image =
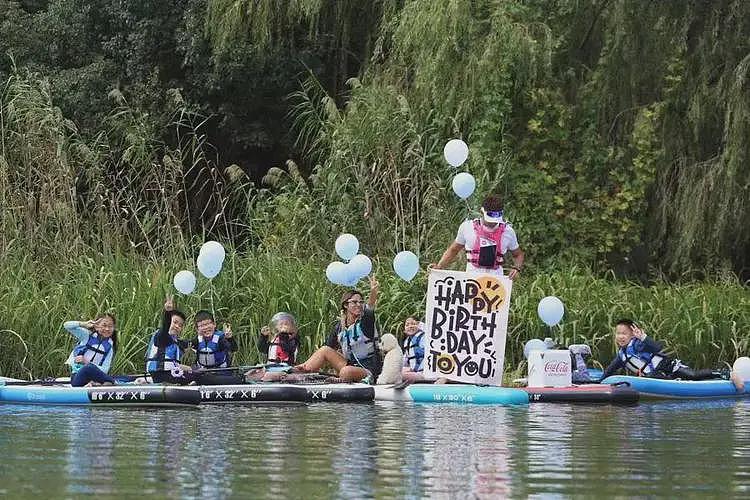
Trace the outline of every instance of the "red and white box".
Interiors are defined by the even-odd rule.
[[[536,350],[529,353],[528,364],[528,372],[527,387],[566,387],[572,385],[571,362],[570,352],[567,350]]]

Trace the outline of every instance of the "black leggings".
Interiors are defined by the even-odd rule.
[[[693,369],[683,364],[678,360],[673,360],[667,358],[660,363],[656,371],[656,376],[660,378],[673,379],[678,379],[697,381],[701,380],[720,379],[724,378],[720,372],[709,369]]]
[[[713,370],[707,369],[693,369],[682,364],[676,371],[672,372],[669,378],[677,378],[696,381],[700,380],[719,379],[723,378],[721,374]]]

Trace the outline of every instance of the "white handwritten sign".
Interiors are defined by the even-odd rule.
[[[427,295],[426,328],[429,339],[425,355],[426,361],[424,369],[425,376],[436,378],[442,377],[461,382],[496,385],[501,385],[502,379],[508,315],[512,286],[512,281],[505,277],[484,274],[480,272],[467,272],[432,270],[429,275]]]

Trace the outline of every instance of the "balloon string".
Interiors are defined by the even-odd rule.
[[[214,307],[214,288],[213,279],[209,279],[209,288],[210,300],[212,316],[216,317],[216,313]]]

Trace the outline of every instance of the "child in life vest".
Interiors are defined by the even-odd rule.
[[[425,347],[425,325],[413,316],[409,316],[405,321],[404,326],[404,331],[405,335],[402,348],[403,352],[403,362],[402,377],[404,381],[416,382],[425,380],[422,370],[423,370]]]
[[[730,374],[708,369],[693,369],[684,364],[678,359],[672,359],[663,352],[663,345],[650,337],[631,320],[627,319],[622,319],[617,322],[615,330],[615,341],[618,347],[617,355],[605,370],[602,379],[612,375],[620,369],[625,369],[632,374],[639,376],[674,379],[693,380],[724,379],[728,378]]]
[[[110,314],[105,314],[94,320],[82,322],[74,321],[69,321],[64,324],[64,328],[76,338],[78,342],[66,362],[71,368],[71,384],[74,388],[89,385],[115,384],[115,379],[108,374],[117,346],[117,333],[115,329],[115,317]]]
[[[237,342],[233,337],[233,333],[230,324],[224,323],[223,330],[218,330],[212,312],[205,310],[200,310],[195,315],[195,324],[198,335],[190,341],[189,346],[195,351],[196,359],[194,370],[210,370],[231,367],[231,355],[238,350]]]
[[[298,328],[294,316],[286,312],[278,312],[270,320],[271,327],[265,325],[261,330],[258,344],[258,348],[262,356],[267,356],[267,363],[284,363],[293,366],[295,365],[300,343],[298,333]]]

